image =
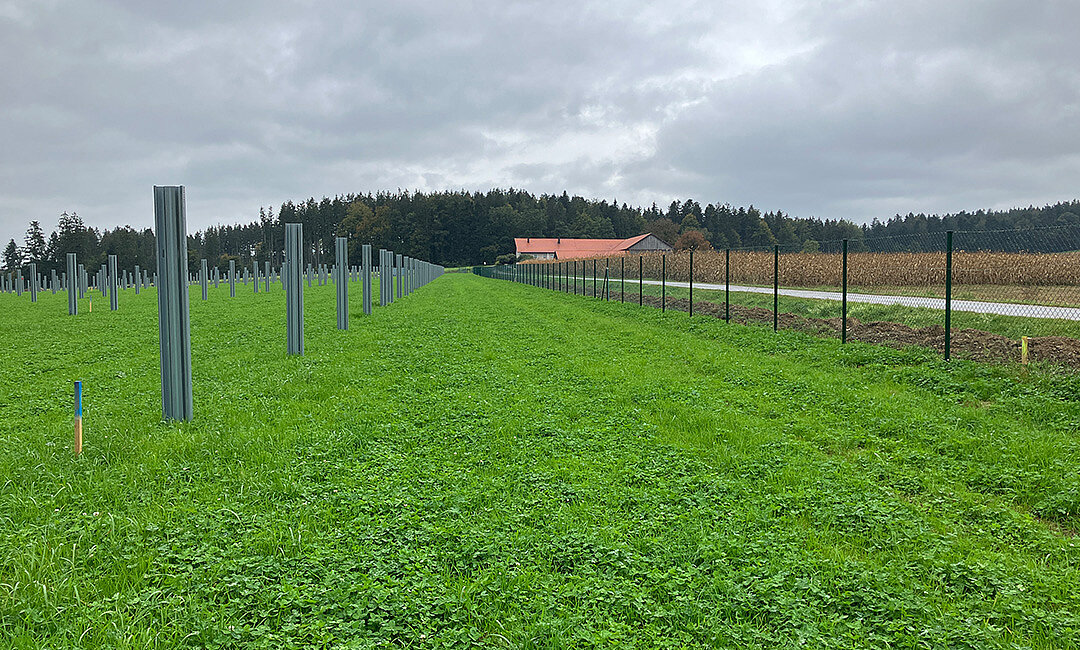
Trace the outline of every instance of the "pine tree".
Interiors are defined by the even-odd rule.
[[[3,263],[5,272],[12,272],[22,266],[22,255],[13,238],[6,247],[3,254]]]
[[[25,244],[24,251],[28,261],[42,264],[46,258],[47,247],[45,238],[39,221],[35,220],[31,221],[25,237]]]

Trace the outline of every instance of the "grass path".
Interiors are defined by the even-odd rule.
[[[20,647],[778,647],[1074,647],[1080,621],[1080,477],[1080,378],[967,363],[945,364],[926,351],[900,351],[738,326],[454,273],[365,318],[354,289],[350,332],[335,330],[333,287],[307,290],[306,357],[286,358],[282,293],[228,296],[227,286],[191,303],[196,422],[160,424],[155,294],[121,297],[121,310],[67,317],[65,296],[42,295],[37,306],[0,294],[0,643]],[[85,380],[87,449],[77,462],[70,457],[70,381]]]

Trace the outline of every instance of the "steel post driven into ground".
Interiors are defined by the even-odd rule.
[[[286,297],[287,353],[291,355],[304,355],[304,319],[303,315],[304,305],[303,295],[304,289],[304,275],[302,271],[303,247],[302,223],[285,223],[285,254],[283,276]]]
[[[944,356],[946,361],[950,360],[951,352],[951,319],[952,291],[953,237],[954,231],[946,231],[946,267],[945,290],[945,333]]]
[[[108,281],[109,285],[110,309],[112,311],[118,310],[119,284],[119,279],[117,267],[117,255],[108,255],[109,276]]]
[[[593,298],[597,297],[597,261],[593,258],[592,265],[592,269],[593,291]]]
[[[67,283],[68,299],[69,315],[77,315],[78,311],[78,304],[77,300],[78,296],[77,266],[76,253],[66,253],[67,276],[68,280]]]
[[[348,330],[349,326],[348,299],[348,239],[344,237],[335,237],[336,269],[335,287],[337,299],[337,326],[339,330]]]
[[[202,296],[202,300],[205,301],[208,299],[208,263],[206,259],[201,259],[200,276],[200,281]]]
[[[193,420],[193,402],[190,345],[189,302],[187,283],[187,244],[185,194],[183,186],[154,186],[155,226],[157,261],[157,286],[159,313],[159,329],[163,414],[165,419],[188,421]]]
[[[847,314],[847,292],[848,270],[848,239],[842,239],[842,331],[841,342],[846,344],[848,319]]]
[[[643,255],[638,255],[639,263],[639,306],[643,305]]]
[[[694,252],[692,248],[689,252],[689,315],[693,317],[693,258]]]
[[[396,257],[396,268],[397,276],[396,280],[397,296],[399,299],[403,297],[403,256],[399,254]]]
[[[662,276],[661,280],[662,292],[662,301],[661,299],[662,307],[662,313],[666,311],[666,254],[662,254]]]
[[[37,296],[39,285],[39,280],[37,270],[37,263],[30,263],[29,267],[30,269],[30,284],[31,302],[37,302]]]
[[[271,279],[271,266],[268,260],[265,264],[265,271],[264,275],[265,287],[265,292],[269,294],[272,277]]]
[[[625,256],[620,257],[621,264],[620,275],[620,302],[623,303],[625,302]]]
[[[254,293],[257,294],[259,291],[259,273],[258,264],[257,260],[253,260],[252,265],[252,276],[254,289]]]
[[[372,290],[371,265],[371,245],[365,243],[362,247],[362,282],[363,304],[363,313],[370,316],[372,312],[372,298],[371,294]]]
[[[235,288],[235,279],[236,273],[235,260],[230,260],[229,265],[230,265],[229,272],[230,297],[235,298],[236,293]]]
[[[779,260],[779,246],[774,244],[774,269],[773,316],[773,326],[774,332],[778,330],[778,282]]]
[[[725,322],[730,322],[730,248],[725,250]]]

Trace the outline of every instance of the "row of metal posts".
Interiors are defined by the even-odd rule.
[[[566,262],[517,264],[491,267],[473,267],[473,273],[481,276],[508,280],[578,295],[578,259]],[[953,241],[954,231],[946,231],[945,261],[944,358],[948,361],[951,357],[951,328],[953,261]],[[848,319],[848,238],[841,241],[842,264],[841,309],[841,343],[847,343]],[[780,254],[778,244],[773,246],[773,330],[778,331]],[[725,249],[725,305],[724,320],[730,323],[730,288],[731,284],[730,263],[731,249]],[[661,254],[661,312],[666,311],[666,255]],[[689,314],[693,317],[693,249],[689,253]],[[643,256],[638,255],[639,305],[643,305]],[[621,257],[620,278],[620,302],[625,302],[625,257]],[[586,260],[581,260],[581,295],[586,295]],[[597,296],[597,261],[592,259],[593,297]],[[608,264],[604,270],[605,300],[610,300],[610,293],[607,289],[608,281]],[[548,269],[547,274],[540,270],[543,266]]]

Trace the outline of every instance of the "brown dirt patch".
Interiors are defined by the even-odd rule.
[[[943,326],[914,327],[887,321],[862,322],[857,319],[848,317],[848,339],[899,348],[911,346],[927,347],[944,353],[945,331]],[[987,362],[1020,362],[1020,342],[1001,335],[975,329],[952,329],[951,354],[955,357]],[[1064,337],[1029,337],[1029,355],[1032,361],[1046,361],[1062,364],[1074,368],[1080,368],[1080,340]],[[782,312],[777,317],[779,328],[799,330],[821,336],[840,337],[842,325],[841,318],[818,319]],[[772,325],[774,313],[768,309],[731,304],[730,309],[731,321],[743,324]],[[724,305],[701,301],[694,303],[694,313],[723,319]],[[667,298],[667,308],[685,312],[689,310],[689,300],[681,298]],[[644,296],[644,303],[657,308],[661,307],[660,298],[653,296]]]

